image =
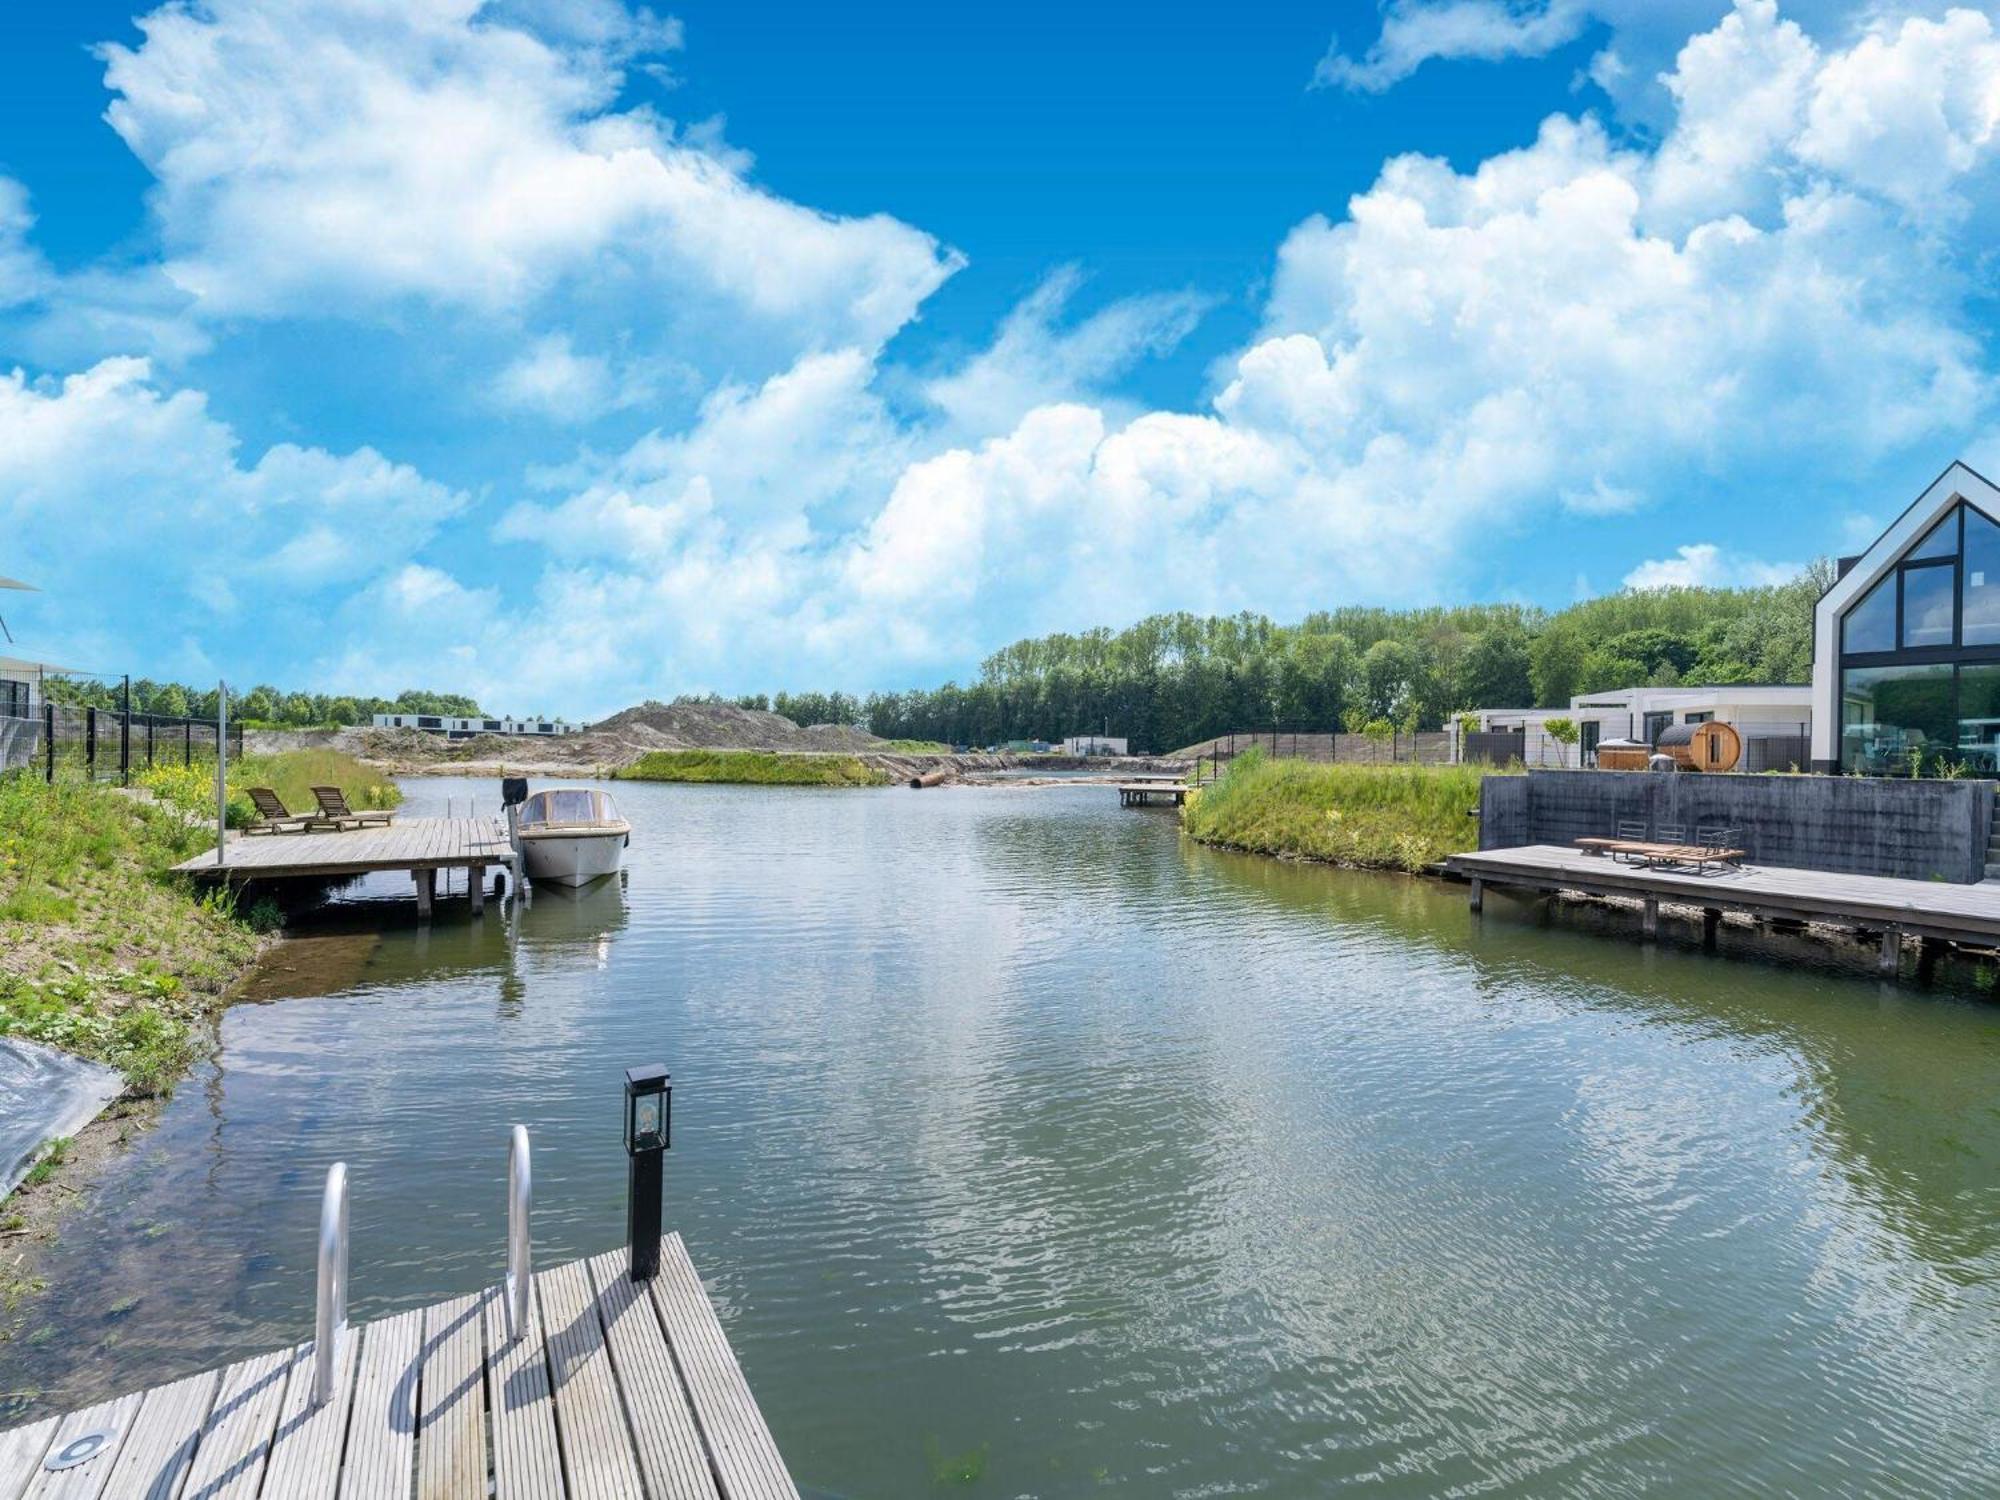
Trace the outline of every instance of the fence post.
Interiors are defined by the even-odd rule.
[[[97,740],[97,711],[95,706],[86,707],[86,763],[87,779],[94,782]]]
[[[149,770],[153,767],[154,761],[155,739],[155,721],[153,715],[149,714],[147,726],[146,746],[147,766]]]
[[[55,705],[44,696],[46,782],[52,786],[54,780],[55,760]]]
[[[120,785],[129,785],[130,753],[131,689],[129,673],[123,677],[120,723]]]

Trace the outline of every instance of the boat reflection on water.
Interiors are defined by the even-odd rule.
[[[274,1001],[340,993],[358,986],[425,985],[442,979],[494,974],[501,978],[503,999],[517,999],[523,970],[544,960],[573,966],[581,949],[590,949],[599,968],[608,961],[611,944],[629,923],[628,871],[578,887],[547,885],[535,889],[532,899],[490,904],[482,918],[453,919],[447,907],[444,920],[413,928],[411,904],[406,897],[362,895],[299,914],[286,930],[287,941],[275,948],[241,988],[242,1000]]]

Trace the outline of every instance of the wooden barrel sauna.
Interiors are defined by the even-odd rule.
[[[1672,756],[1681,769],[1711,772],[1726,772],[1736,769],[1742,757],[1742,740],[1736,729],[1727,723],[1711,720],[1700,723],[1673,725],[1663,730],[1658,741],[1658,752]]]
[[[1647,770],[1651,749],[1642,742],[1624,739],[1614,739],[1600,742],[1596,749],[1596,765],[1600,770]]]

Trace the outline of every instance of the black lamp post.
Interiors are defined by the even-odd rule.
[[[628,1195],[628,1237],[631,1280],[646,1281],[657,1274],[663,1223],[663,1152],[670,1146],[671,1082],[667,1069],[658,1063],[627,1069],[625,1076],[625,1115],[624,1138],[629,1160]]]

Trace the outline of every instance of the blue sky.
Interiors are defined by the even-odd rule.
[[[0,428],[0,571],[44,585],[8,608],[20,651],[103,670],[378,691],[419,684],[476,691],[490,708],[590,714],[677,690],[907,686],[969,675],[985,651],[1027,633],[1125,623],[1143,613],[1515,598],[1551,605],[1629,584],[1763,581],[1860,542],[1956,455],[1990,467],[1993,163],[2000,132],[2000,38],[1985,7],[1806,0],[1425,0],[1251,8],[1219,20],[1154,7],[693,5],[640,11],[611,0],[209,0],[160,8],[80,2],[11,9],[0,25]]]

